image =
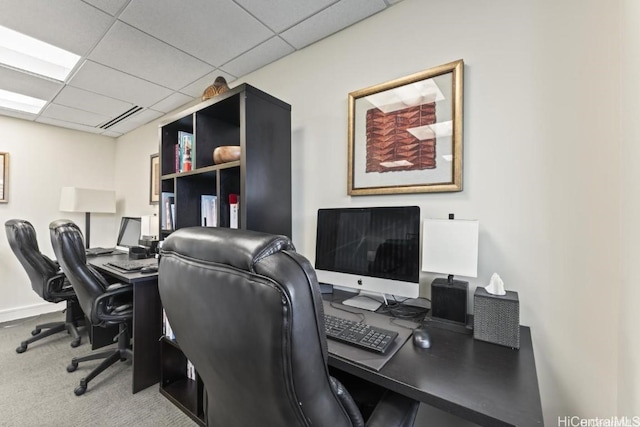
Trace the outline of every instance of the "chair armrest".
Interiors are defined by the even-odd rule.
[[[97,297],[94,303],[94,311],[99,319],[107,322],[120,321],[125,318],[132,318],[133,296],[133,286],[128,284],[116,283],[111,285],[106,289],[105,293]]]
[[[367,421],[366,427],[410,427],[414,425],[415,420],[419,406],[419,402],[391,391],[387,391],[376,406],[373,412]]]
[[[338,380],[333,377],[329,377],[331,386],[338,399],[347,413],[349,417],[352,422],[353,427],[365,427],[364,421],[359,409],[356,404],[352,397],[344,387]]]
[[[61,271],[52,276],[47,279],[45,286],[47,299],[52,299],[56,301],[66,300],[72,298],[75,294],[75,293],[70,283],[66,279],[65,274]]]

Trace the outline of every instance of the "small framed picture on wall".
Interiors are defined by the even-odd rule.
[[[156,153],[150,156],[150,204],[159,204],[160,195],[159,186],[160,186],[159,163],[159,154]]]
[[[8,203],[8,181],[9,159],[9,153],[5,152],[0,152],[0,203]]]

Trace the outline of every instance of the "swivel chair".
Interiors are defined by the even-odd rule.
[[[189,227],[175,231],[164,241],[159,266],[159,290],[161,299],[178,344],[185,355],[193,364],[203,383],[203,402],[205,421],[209,427],[222,426],[312,426],[349,427],[366,425],[362,414],[347,390],[329,373],[322,300],[315,272],[306,258],[296,253],[288,237],[243,230],[220,228]],[[366,421],[367,426],[403,427],[413,425],[419,403],[392,392],[386,392]]]
[[[62,268],[75,291],[80,305],[91,325],[99,327],[107,327],[115,324],[119,325],[119,332],[117,336],[117,347],[114,349],[96,352],[82,357],[74,357],[67,368],[68,373],[77,370],[79,362],[100,359],[104,359],[99,365],[84,378],[80,379],[80,384],[74,391],[77,396],[84,394],[90,381],[103,371],[119,360],[123,361],[131,359],[133,354],[130,348],[130,337],[129,326],[133,313],[133,290],[131,285],[115,284],[110,284],[95,270],[87,264],[83,236],[77,225],[71,221],[63,219],[51,222],[49,226],[52,245],[56,256]]]
[[[29,221],[18,219],[12,219],[5,222],[5,229],[9,244],[12,250],[25,270],[30,280],[32,289],[45,301],[53,303],[66,302],[66,317],[64,322],[54,322],[36,325],[31,338],[21,342],[20,346],[15,349],[18,354],[26,351],[29,344],[57,333],[65,331],[72,336],[71,347],[77,347],[81,342],[81,337],[78,331],[78,322],[82,320],[83,314],[78,304],[74,290],[57,263],[40,252],[34,227]]]

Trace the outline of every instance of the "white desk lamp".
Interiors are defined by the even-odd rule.
[[[423,244],[422,271],[447,274],[448,279],[438,278],[433,281],[431,287],[431,320],[442,320],[456,324],[466,325],[467,319],[467,306],[468,282],[453,279],[455,274],[467,277],[477,277],[479,220],[455,220],[450,213],[450,219],[425,219],[423,226]]]
[[[74,187],[63,187],[61,191],[59,211],[66,212],[85,212],[85,240],[86,248],[90,248],[90,213],[116,213],[116,204],[115,191],[107,190],[86,189]]]

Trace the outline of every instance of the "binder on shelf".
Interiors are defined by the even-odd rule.
[[[162,192],[161,195],[161,222],[163,230],[171,230],[175,229],[175,197],[174,193],[168,192]]]
[[[192,133],[180,131],[178,133],[179,157],[179,172],[187,172],[193,170],[193,159],[195,156],[195,141]]]
[[[217,217],[216,213],[217,209],[217,197],[213,195],[201,195],[201,219],[202,217],[201,225],[205,227],[217,227]]]
[[[237,229],[239,225],[239,194],[229,194],[230,223],[228,227]]]

